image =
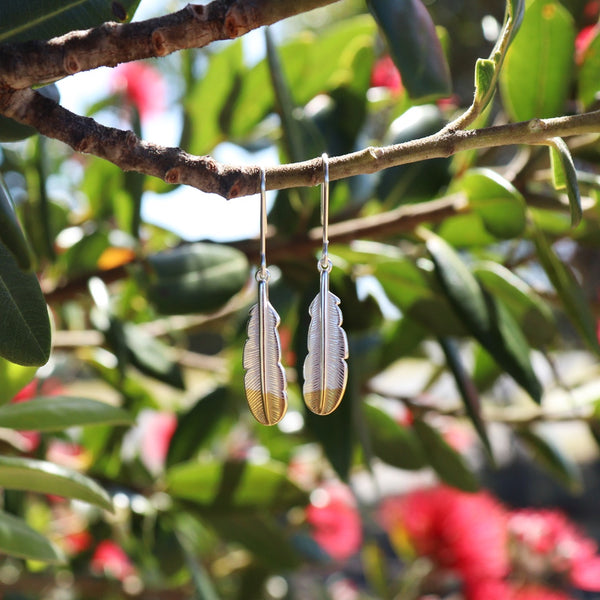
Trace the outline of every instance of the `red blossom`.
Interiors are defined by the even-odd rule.
[[[371,76],[371,87],[385,87],[395,94],[399,94],[403,90],[403,86],[401,76],[392,59],[389,55],[385,55],[377,60],[374,66]]]
[[[92,571],[98,574],[106,574],[122,581],[131,575],[135,574],[135,569],[129,558],[120,546],[110,540],[104,540],[99,543],[94,553],[90,564]]]
[[[89,531],[85,530],[68,533],[63,540],[63,544],[67,553],[70,555],[75,555],[85,551],[85,550],[89,549],[92,544],[93,538]]]
[[[580,65],[584,62],[585,55],[590,45],[598,33],[600,29],[598,25],[589,25],[580,30],[575,41],[575,59],[577,64]]]
[[[592,591],[600,591],[600,558],[597,554],[597,544],[580,532],[561,511],[548,509],[540,510],[525,509],[511,512],[508,523],[508,529],[513,540],[518,543],[516,559],[527,565],[538,565],[538,570],[551,573],[564,574],[568,576],[572,584],[581,589]]]
[[[140,62],[131,62],[122,64],[115,68],[112,75],[112,82],[114,90],[123,94],[127,101],[136,108],[140,116],[141,120],[145,120],[163,111],[165,107],[165,98],[166,92],[163,78],[159,71],[148,63]]]
[[[333,559],[342,561],[347,559],[358,551],[362,542],[362,535],[361,518],[350,490],[342,484],[329,484],[315,491],[312,497],[313,502],[306,508],[306,519],[312,527],[312,535],[315,540]]]
[[[440,568],[452,570],[461,575],[464,581],[472,582],[488,579],[501,579],[509,572],[509,564],[507,548],[506,511],[492,496],[485,492],[470,494],[445,486],[439,486],[424,490],[418,490],[401,497],[390,498],[382,503],[380,515],[381,521],[393,540],[408,540],[414,551],[433,560]]]
[[[177,418],[173,413],[152,411],[144,411],[140,419],[141,438],[140,443],[140,457],[142,462],[151,473],[158,473],[163,469],[171,440],[177,426]]]

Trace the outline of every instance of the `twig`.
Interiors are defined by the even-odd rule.
[[[178,148],[164,147],[141,140],[131,132],[100,125],[92,119],[75,115],[49,99],[31,90],[0,89],[0,113],[33,127],[43,134],[64,142],[78,152],[89,153],[111,161],[125,171],[135,171],[160,178],[168,183],[189,185],[206,192],[215,193],[227,198],[256,194],[259,190],[259,170],[258,166],[240,167],[223,165],[208,156],[193,156]],[[361,174],[374,173],[390,167],[434,158],[449,157],[461,151],[517,144],[536,144],[552,138],[600,132],[600,110],[584,114],[547,119],[540,119],[473,130],[441,131],[433,135],[405,143],[382,147],[369,147],[357,152],[330,158],[330,180],[337,180]],[[322,177],[321,158],[266,169],[268,190],[318,185]]]
[[[147,58],[164,56],[179,50],[191,48],[201,48],[215,41],[236,38],[254,29],[333,3],[339,0],[222,0],[216,0],[205,5],[189,4],[178,12],[144,21],[122,24],[111,22],[90,30],[72,32],[48,41],[37,41],[0,44],[0,87],[23,89],[39,84],[53,81],[80,72],[103,66],[114,66],[120,63]]]

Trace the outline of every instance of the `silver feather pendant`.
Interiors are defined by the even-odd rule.
[[[320,290],[309,307],[309,313],[311,317],[308,334],[308,352],[304,364],[304,378],[303,395],[306,404],[311,411],[320,415],[328,415],[338,407],[342,399],[347,385],[348,371],[346,360],[348,356],[348,343],[346,334],[342,327],[343,316],[339,307],[340,301],[329,289],[329,273],[331,269],[331,263],[325,268],[319,263],[321,273]]]
[[[285,414],[287,409],[287,397],[285,372],[281,362],[281,346],[278,328],[280,321],[280,317],[269,301],[267,280],[259,280],[258,303],[254,305],[250,311],[250,319],[248,325],[248,338],[245,344],[243,354],[243,366],[246,371],[244,378],[246,398],[251,412],[258,422],[264,425],[273,425],[279,422]]]

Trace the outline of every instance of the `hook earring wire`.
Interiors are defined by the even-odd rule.
[[[322,153],[323,173],[323,182],[321,185],[321,219],[323,242],[322,256],[318,263],[319,272],[327,271],[331,271],[332,264],[328,256],[328,248],[329,244],[328,235],[329,213],[329,163],[327,153]]]
[[[266,255],[266,244],[267,222],[266,197],[266,175],[264,167],[260,167],[260,172],[260,254],[260,260],[259,269],[256,274],[257,281],[268,281],[270,274],[267,268]]]

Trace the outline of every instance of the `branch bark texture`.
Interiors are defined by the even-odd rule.
[[[333,0],[216,0],[205,5],[188,4],[184,9],[168,15],[143,21],[123,24],[111,22],[90,30],[72,32],[48,41],[34,41],[0,45],[0,87],[23,89],[38,84],[51,82],[79,72],[103,66],[112,67],[124,62],[167,55],[179,50],[204,47],[215,41],[237,38],[252,30],[339,1]]]
[[[171,184],[185,184],[203,191],[230,198],[259,193],[259,166],[240,167],[224,165],[207,156],[194,156],[178,148],[164,147],[141,140],[131,132],[103,126],[92,119],[74,114],[47,98],[31,90],[0,89],[0,113],[33,127],[46,136],[62,141],[78,152],[89,153],[108,160],[127,172],[132,170],[159,178]],[[361,174],[374,173],[390,167],[440,157],[448,157],[460,151],[518,144],[539,144],[551,138],[594,133],[600,133],[600,111],[548,119],[540,119],[473,130],[442,130],[436,134],[408,142],[384,147],[369,147],[357,152],[329,158],[330,180],[337,180]],[[319,185],[322,177],[321,157],[310,160],[265,169],[268,190]]]

